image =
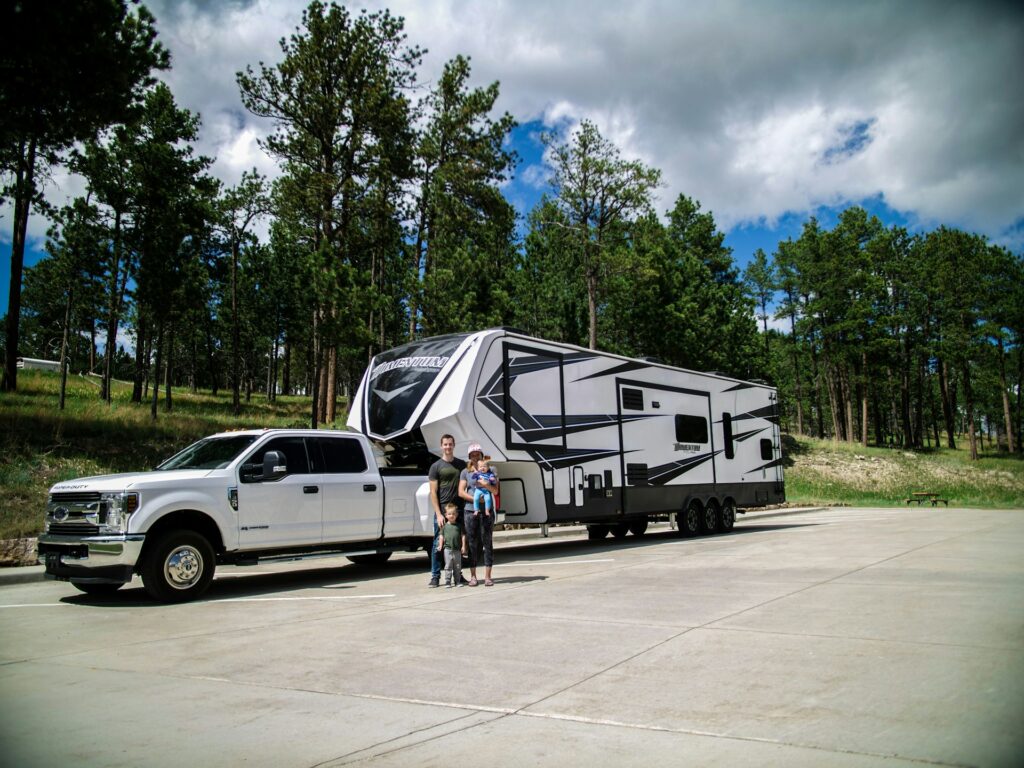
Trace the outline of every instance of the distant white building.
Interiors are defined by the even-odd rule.
[[[17,360],[17,369],[27,369],[46,370],[60,372],[60,362],[42,359],[19,357]]]

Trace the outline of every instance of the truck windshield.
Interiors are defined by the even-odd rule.
[[[160,464],[156,470],[205,469],[219,469],[227,466],[245,449],[257,439],[257,435],[239,435],[206,438],[191,445]]]
[[[427,390],[458,347],[469,334],[454,334],[448,336],[436,337],[404,345],[376,356],[373,361],[368,383],[367,404],[369,428],[373,434],[383,437],[394,434],[405,428]]]

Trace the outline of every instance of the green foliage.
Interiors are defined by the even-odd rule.
[[[88,140],[104,127],[128,118],[142,96],[143,89],[153,82],[150,71],[168,67],[169,57],[155,39],[154,19],[143,6],[130,14],[125,0],[101,0],[85,3],[69,0],[46,2],[4,3],[0,12],[0,26],[5,32],[5,43],[0,49],[0,171],[4,180],[0,199],[14,199],[9,310],[7,318],[3,389],[16,390],[17,377],[16,358],[20,351],[19,330],[25,237],[30,208],[49,210],[35,181],[38,172],[60,162],[64,152],[76,142]]]
[[[294,426],[303,424],[302,415],[308,406],[305,398],[281,397],[276,404],[259,397],[243,407],[241,415],[234,416],[230,395],[221,396],[177,390],[175,411],[153,424],[148,408],[131,402],[132,389],[130,383],[115,381],[109,406],[96,397],[100,385],[96,377],[73,376],[69,379],[67,406],[62,412],[56,408],[61,377],[54,373],[22,370],[22,382],[17,393],[0,393],[0,450],[6,458],[0,470],[0,486],[5,500],[0,516],[0,539],[32,535],[40,530],[47,489],[55,482],[75,477],[108,473],[147,470],[189,443],[205,435],[231,429]]]

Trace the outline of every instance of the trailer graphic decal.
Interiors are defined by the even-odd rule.
[[[652,485],[664,485],[695,468],[709,461],[723,451],[715,451],[686,459],[655,467],[648,468],[648,482]]]
[[[734,442],[742,442],[752,437],[765,431],[767,427],[741,433],[734,434],[732,438]]]
[[[772,423],[778,423],[778,417],[777,410],[775,405],[771,405],[760,408],[744,413],[733,416],[733,421],[752,419],[764,419]]]
[[[512,397],[507,414],[502,378],[502,372],[499,368],[493,372],[475,398],[503,422],[506,418],[506,413],[519,439],[526,443],[530,443],[613,426],[639,420],[653,418],[658,415],[628,415],[620,417],[614,414],[568,414],[564,416],[556,414],[532,415]],[[547,359],[534,358],[525,370],[517,370],[516,376],[510,375],[510,383],[520,374],[534,372],[556,366],[558,362]],[[510,362],[510,366],[526,358],[518,358]],[[577,356],[577,363],[590,357]]]

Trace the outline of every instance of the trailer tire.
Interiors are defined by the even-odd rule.
[[[187,530],[172,530],[163,535],[145,552],[140,571],[146,591],[155,600],[168,603],[185,602],[196,598],[206,591],[213,579],[215,567],[214,551],[208,540],[198,532]]]
[[[700,501],[696,499],[691,499],[688,503],[682,515],[677,521],[680,534],[685,537],[692,537],[698,535],[700,531],[703,508]]]
[[[726,533],[731,531],[734,526],[736,518],[736,509],[735,502],[728,498],[723,504],[719,517],[719,531]]]
[[[587,526],[588,535],[588,539],[593,540],[601,540],[607,537],[610,531],[609,526],[605,525],[594,524]]]
[[[641,519],[633,520],[628,524],[629,530],[634,536],[643,536],[647,529],[649,522],[647,518],[643,518]]]
[[[702,533],[708,534],[717,532],[719,528],[720,512],[720,507],[718,501],[714,499],[710,499],[705,506],[701,520],[701,525]]]
[[[374,553],[347,556],[347,559],[355,565],[368,567],[380,567],[387,563],[393,552],[378,552]]]
[[[121,583],[92,583],[88,582],[72,581],[72,585],[83,593],[93,596],[108,596],[113,594],[124,585]]]
[[[629,531],[629,523],[624,522],[622,523],[617,523],[611,527],[611,532],[615,539],[624,539]]]

